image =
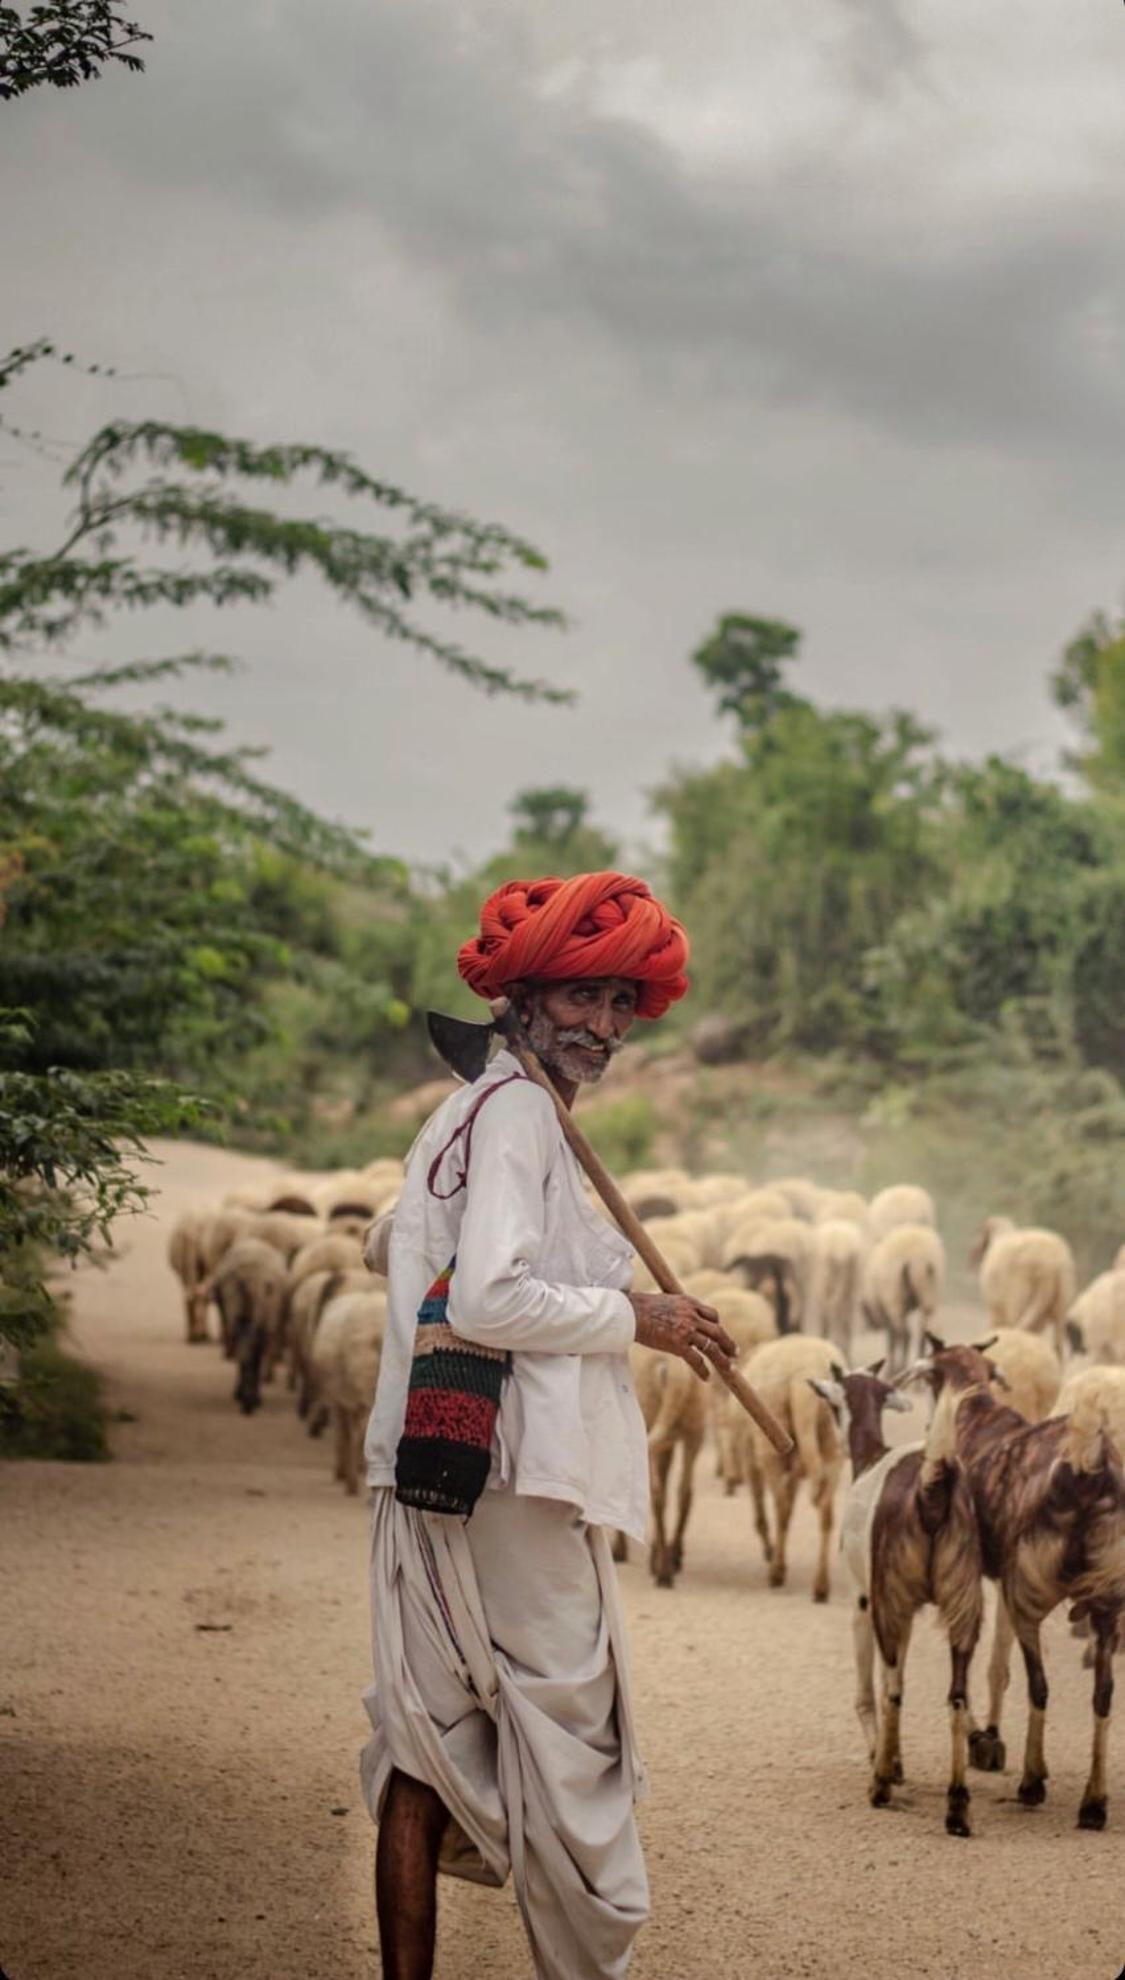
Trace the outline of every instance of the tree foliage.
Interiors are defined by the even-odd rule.
[[[41,1267],[47,1252],[73,1257],[143,1197],[130,1156],[145,1135],[201,1120],[194,1093],[250,1110],[296,1099],[324,1055],[353,1054],[359,1077],[406,1020],[410,962],[392,936],[415,912],[404,868],[370,850],[363,836],[320,817],[263,776],[259,750],[231,747],[217,721],[193,710],[135,704],[170,681],[194,682],[235,665],[227,653],[194,649],[82,665],[75,651],[87,639],[134,639],[133,616],[150,608],[268,604],[286,580],[309,572],[358,617],[365,638],[395,639],[473,688],[530,699],[567,700],[566,691],[513,673],[463,646],[439,621],[452,611],[515,626],[558,626],[559,612],[523,599],[512,578],[544,569],[541,555],[512,532],[415,498],[333,451],[303,443],[270,445],[153,421],[105,425],[64,474],[73,509],[57,547],[0,553],[0,883],[7,920],[0,958],[0,1009],[7,1009],[0,1102],[0,1264],[12,1295],[0,1323],[14,1331],[40,1322],[49,1304]],[[380,517],[375,529],[296,506],[306,486]],[[0,368],[0,387],[58,353],[45,342],[16,349]],[[243,1075],[272,1051],[277,1064],[256,1086]]]
[[[144,70],[144,62],[134,50],[154,38],[135,21],[125,17],[109,0],[52,0],[52,4],[36,4],[22,12],[14,6],[0,6],[0,100],[10,100],[44,84],[67,89],[98,78],[107,67],[115,64],[134,74]]]
[[[801,636],[798,630],[785,622],[743,613],[722,614],[710,636],[692,653],[692,663],[716,695],[718,712],[734,715],[742,730],[759,730],[768,724],[776,714],[797,705],[797,699],[785,685],[785,669],[797,656]]]
[[[797,634],[747,615],[729,615],[692,660],[713,685],[720,680],[741,728],[737,759],[669,779],[656,800],[670,824],[669,874],[673,895],[693,934],[695,982],[703,1003],[728,1013],[758,1044],[848,1049],[918,1063],[978,1048],[1002,1023],[1015,1023],[1048,1058],[1069,1040],[1079,1061],[1125,1075],[1125,807],[1125,629],[1097,616],[1068,648],[1051,682],[1057,700],[1074,714],[1086,746],[1072,762],[1086,785],[1077,796],[996,756],[976,765],[949,765],[934,753],[934,738],[904,713],[880,720],[860,711],[822,711],[782,687],[781,667],[795,657]],[[725,629],[751,627],[731,644]]]

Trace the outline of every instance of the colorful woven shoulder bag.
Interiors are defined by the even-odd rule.
[[[396,1454],[396,1497],[399,1502],[425,1511],[469,1517],[484,1489],[490,1468],[492,1438],[504,1380],[512,1360],[507,1352],[482,1346],[460,1336],[448,1321],[449,1290],[456,1263],[455,1256],[427,1291],[419,1307],[404,1426]],[[523,1074],[512,1074],[487,1088],[431,1165],[426,1183],[431,1194],[446,1201],[467,1186],[473,1127],[480,1111],[493,1094]],[[440,1166],[454,1144],[464,1137],[464,1163],[453,1189],[443,1193],[436,1186]]]

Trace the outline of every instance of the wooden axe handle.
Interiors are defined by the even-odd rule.
[[[528,1044],[518,1017],[508,1000],[500,997],[490,1005],[497,1028],[527,1076],[548,1093],[556,1109],[562,1131],[575,1156],[622,1231],[647,1266],[660,1288],[671,1295],[686,1296],[680,1283],[578,1125],[538,1058]],[[781,1456],[787,1456],[793,1450],[793,1441],[735,1365],[725,1369],[713,1363],[717,1374]]]

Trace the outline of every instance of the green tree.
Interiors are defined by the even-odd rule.
[[[785,668],[796,658],[802,634],[786,622],[742,613],[721,614],[713,633],[692,653],[691,661],[709,687],[716,691],[718,712],[733,714],[742,730],[758,730],[767,725],[778,712],[796,705],[796,699],[784,684]]]
[[[0,1165],[11,1200],[97,1193],[102,1173],[111,1209],[138,1199],[135,1177],[69,1162],[75,1128],[56,1102],[74,1099],[80,1079],[82,1120],[105,1125],[103,1152],[175,1119],[192,1091],[221,1092],[230,1067],[263,1043],[277,1018],[270,985],[316,978],[330,1006],[368,1037],[403,1020],[393,984],[378,979],[358,985],[334,911],[300,875],[316,870],[331,884],[387,901],[404,892],[402,870],[373,856],[360,836],[325,821],[262,777],[254,750],[230,748],[212,719],[163,707],[140,713],[121,707],[118,696],[233,665],[227,655],[198,650],[51,673],[43,659],[150,607],[268,603],[284,580],[311,571],[367,630],[406,643],[468,685],[530,699],[566,700],[563,690],[515,675],[468,650],[417,607],[456,608],[512,625],[559,625],[558,612],[529,603],[506,583],[510,572],[542,571],[543,557],[511,532],[423,502],[371,476],[345,455],[305,444],[265,446],[193,428],[146,422],[104,426],[65,473],[75,506],[58,547],[42,553],[19,547],[0,556],[0,849],[8,916],[0,962],[0,1006],[10,1012],[0,1084]],[[276,513],[267,497],[306,484],[379,513],[377,531],[318,514]],[[10,1226],[0,1265],[26,1318],[43,1292],[34,1264],[35,1235]],[[46,344],[21,348],[0,369],[0,386],[55,354]],[[28,1114],[42,1125],[29,1142]]]
[[[672,895],[693,936],[693,975],[701,1003],[738,1019],[759,1044],[797,1044],[820,1050],[842,1042],[878,1043],[878,1011],[868,995],[866,959],[906,907],[924,898],[939,867],[939,826],[946,773],[932,755],[933,736],[906,713],[880,720],[858,712],[823,712],[780,687],[781,660],[796,649],[797,633],[779,628],[774,664],[753,662],[757,688],[730,705],[743,709],[739,759],[705,772],[673,776],[655,797],[670,826],[669,872]]]
[[[1125,620],[1111,621],[1104,613],[1097,613],[1067,647],[1051,681],[1055,702],[1073,716],[1080,732],[1081,748],[1068,759],[1099,794],[1118,799],[1125,798]]]
[[[513,860],[525,859],[529,868],[549,869],[563,876],[612,866],[618,856],[616,844],[589,819],[589,794],[570,786],[535,787],[517,794],[508,807],[515,826],[510,851]],[[503,863],[510,856],[507,851],[497,857]]]
[[[26,18],[16,7],[0,6],[0,101],[18,97],[39,86],[74,87],[98,77],[107,66],[117,64],[134,73],[143,71],[144,62],[134,51],[138,44],[153,40],[136,22],[126,18],[107,0],[53,0],[52,4],[35,4],[26,10]]]

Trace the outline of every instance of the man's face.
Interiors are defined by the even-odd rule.
[[[637,1013],[637,985],[629,979],[613,977],[584,979],[530,986],[518,1002],[532,1048],[546,1067],[573,1083],[596,1082],[602,1077],[613,1055],[620,1047]]]

